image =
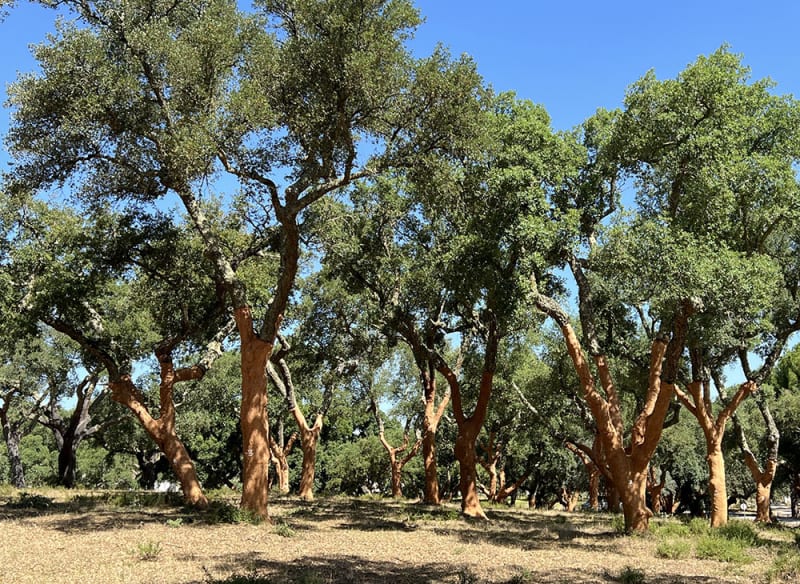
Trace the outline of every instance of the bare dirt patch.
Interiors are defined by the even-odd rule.
[[[308,504],[289,498],[273,499],[270,506],[274,524],[214,523],[214,514],[195,514],[174,506],[117,506],[106,494],[80,495],[47,493],[55,501],[30,507],[14,505],[12,496],[0,498],[1,567],[0,583],[150,583],[157,584],[238,582],[305,583],[369,583],[416,584],[429,582],[474,583],[590,583],[619,581],[624,571],[642,571],[646,583],[750,583],[762,581],[777,552],[777,545],[757,547],[749,564],[733,564],[712,560],[662,559],[656,553],[657,541],[652,537],[623,537],[615,531],[607,515],[489,508],[490,523],[460,519],[455,507],[431,508],[416,504],[366,499],[331,498]]]

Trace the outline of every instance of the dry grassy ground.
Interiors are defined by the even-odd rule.
[[[656,552],[658,541],[654,536],[625,537],[617,534],[608,515],[489,508],[490,523],[461,520],[454,506],[440,510],[407,503],[362,499],[330,498],[306,505],[288,497],[270,502],[274,524],[214,523],[215,515],[194,516],[175,506],[120,506],[105,494],[88,494],[75,498],[73,493],[38,491],[54,501],[32,500],[30,505],[21,505],[18,492],[0,496],[0,581],[11,584],[70,583],[213,583],[284,582],[312,584],[358,582],[413,584],[430,582],[519,584],[523,583],[588,582],[707,583],[763,581],[781,546],[785,548],[793,535],[785,530],[769,531],[763,536],[772,543],[748,551],[754,561],[744,564],[694,559],[661,559]]]

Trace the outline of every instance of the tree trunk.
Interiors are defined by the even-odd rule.
[[[650,518],[652,513],[646,504],[646,494],[647,472],[639,472],[637,473],[632,473],[626,484],[621,486],[617,485],[617,491],[619,494],[622,505],[625,522],[625,526],[626,532],[642,532],[647,530]]]
[[[530,475],[531,471],[526,472],[511,485],[505,485],[505,473],[501,469],[500,476],[501,486],[498,491],[496,499],[497,503],[503,503],[510,495],[512,499],[511,506],[515,504],[516,495],[520,487]]]
[[[321,429],[321,415],[320,417],[319,428],[317,428],[317,424],[312,428],[301,429],[301,446],[303,454],[301,477],[298,494],[300,498],[306,501],[313,501],[314,496],[315,463],[318,440]]]
[[[308,501],[313,501],[314,494],[315,463],[317,446],[323,425],[323,417],[322,413],[318,413],[313,426],[309,427],[306,419],[299,407],[293,400],[292,402],[292,413],[298,426],[303,456],[302,460],[301,477],[298,494],[301,499]]]
[[[591,468],[587,469],[589,473],[589,508],[594,511],[599,511],[600,507],[600,503],[599,494],[601,473],[600,472],[596,465],[592,464]]]
[[[298,435],[297,433],[293,433],[284,447],[276,442],[270,435],[270,445],[272,457],[274,462],[279,491],[284,494],[289,493],[290,489],[289,482],[289,473],[288,456]],[[281,421],[279,433],[281,444],[283,441],[283,426]]]
[[[439,489],[438,476],[438,472],[436,460],[435,429],[432,429],[426,415],[422,446],[423,453],[424,475],[424,485],[423,502],[427,504],[437,505],[441,503]]]
[[[3,430],[3,434],[6,445],[10,468],[10,480],[13,487],[20,489],[25,488],[26,484],[24,472],[19,449],[21,437],[17,431],[11,427],[11,425],[4,415],[2,420]]]
[[[477,433],[470,420],[458,425],[458,432],[455,445],[455,456],[459,463],[460,475],[459,483],[462,501],[461,508],[464,515],[477,518],[487,519],[480,503],[477,485],[477,458],[475,445]]]
[[[77,445],[74,435],[65,435],[64,439],[58,454],[58,483],[66,488],[71,489],[75,487],[77,466],[76,457],[78,443]]]
[[[800,517],[800,472],[792,472],[792,485],[790,494],[791,508],[791,516],[796,519]]]
[[[709,471],[709,494],[711,509],[711,514],[710,519],[711,527],[717,527],[724,526],[728,520],[728,508],[725,475],[725,467],[723,454],[721,448],[721,437],[712,441],[707,441],[707,447],[708,449],[706,458]]]
[[[423,435],[422,444],[424,473],[425,477],[424,484],[423,503],[437,506],[441,503],[436,456],[436,433],[442,416],[449,400],[450,393],[446,393],[439,405],[435,404],[436,390],[435,370],[430,367],[427,360],[422,360],[426,365],[421,367],[421,375],[423,386],[423,395],[425,403],[423,422]]]
[[[240,423],[243,441],[243,463],[241,507],[261,518],[268,519],[268,476],[270,457],[268,435],[266,363],[272,353],[272,345],[263,341],[256,336],[252,327],[252,319],[249,307],[242,307],[235,310],[236,319],[241,339],[241,380],[242,394],[240,414]]]
[[[181,485],[185,502],[189,505],[200,508],[208,508],[208,501],[201,488],[193,462],[187,450],[177,435],[175,427],[175,406],[173,397],[174,385],[181,381],[201,378],[206,370],[201,367],[182,368],[176,371],[170,353],[157,350],[156,354],[160,365],[160,384],[159,388],[160,406],[160,415],[158,419],[154,419],[144,404],[139,392],[128,374],[123,375],[109,382],[112,399],[123,405],[132,411],[141,425],[163,453]]]
[[[756,504],[756,522],[769,523],[772,521],[771,512],[771,489],[777,465],[774,461],[768,461],[767,467],[763,473],[758,477],[754,477],[757,485]]]

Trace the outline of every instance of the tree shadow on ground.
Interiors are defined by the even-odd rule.
[[[255,559],[248,554],[230,554],[211,558],[206,566],[207,574],[203,584],[297,584],[323,581],[327,584],[382,584],[388,582],[395,584],[408,584],[469,583],[516,584],[520,582],[547,584],[597,584],[617,582],[631,582],[623,576],[587,569],[553,567],[545,571],[525,571],[504,580],[484,580],[467,566],[438,563],[414,563],[373,561],[357,556],[342,555],[330,556],[309,556],[293,562],[285,562]],[[724,584],[727,580],[711,577],[661,574],[657,575],[644,575],[644,580],[649,584]],[[225,576],[211,576],[223,572]]]
[[[458,568],[443,564],[371,561],[359,556],[338,555],[334,556],[310,556],[291,562],[284,562],[268,560],[254,560],[251,556],[244,554],[232,554],[211,559],[217,562],[213,565],[207,564],[208,571],[229,573],[225,577],[213,579],[206,578],[206,584],[226,584],[230,583],[245,584],[284,584],[316,582],[323,582],[333,584],[369,583],[416,584],[453,582],[464,582]]]

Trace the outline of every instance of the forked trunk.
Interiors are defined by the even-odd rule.
[[[317,447],[323,424],[323,417],[322,413],[318,413],[313,426],[309,427],[305,417],[296,403],[292,402],[292,413],[298,426],[302,452],[303,453],[300,484],[298,494],[301,499],[311,502],[314,498],[315,463]]]
[[[436,386],[435,371],[427,360],[421,360],[425,365],[419,367],[423,386],[423,397],[425,404],[423,419],[423,430],[422,445],[424,472],[424,481],[423,504],[439,505],[441,501],[436,458],[436,434],[439,423],[449,402],[450,394],[446,393],[438,405],[436,405]]]
[[[318,440],[321,428],[321,422],[319,429],[316,424],[313,428],[301,429],[301,446],[303,454],[301,477],[298,494],[300,498],[306,501],[312,501],[314,498],[315,463]]]
[[[279,491],[284,494],[288,493],[290,489],[289,482],[289,474],[288,455],[298,434],[293,434],[286,445],[282,447],[270,437],[270,442],[271,452],[275,468],[275,473],[277,480]]]
[[[268,436],[266,363],[272,351],[272,345],[261,341],[252,331],[251,321],[247,320],[247,327],[239,326],[241,341],[241,381],[242,393],[240,419],[243,443],[243,462],[241,507],[261,518],[268,518],[268,474],[270,459]],[[239,312],[246,312],[245,316],[249,318],[249,308],[237,309],[237,324],[240,319]]]
[[[497,498],[498,488],[498,475],[497,468],[496,464],[489,464],[485,467],[489,475],[489,489],[488,496],[490,501],[495,502]]]
[[[396,459],[391,461],[391,483],[392,497],[395,499],[401,499],[403,496],[401,484],[401,473],[402,469],[397,463]]]
[[[202,490],[192,461],[185,447],[175,432],[174,417],[174,407],[171,396],[174,379],[174,372],[162,378],[161,389],[161,417],[155,420],[141,401],[139,394],[129,375],[125,375],[118,379],[109,383],[113,400],[123,405],[132,411],[146,432],[164,454],[181,486],[185,502],[189,505],[201,508],[208,508],[208,500]]]
[[[725,467],[723,454],[721,449],[720,440],[716,440],[707,444],[708,448],[707,461],[709,472],[709,495],[711,508],[710,512],[711,514],[710,519],[711,527],[718,527],[726,525],[728,520],[728,510],[727,495],[725,477]]]

